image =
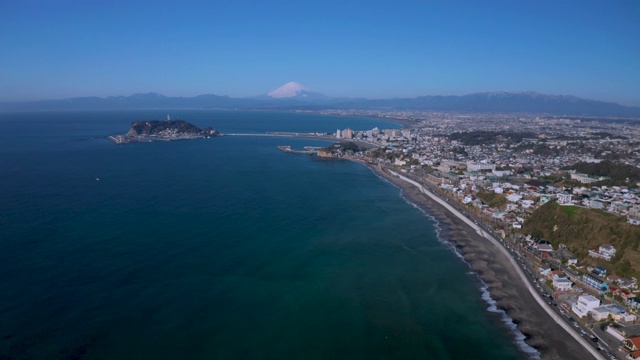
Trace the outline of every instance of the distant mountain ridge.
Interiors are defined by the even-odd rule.
[[[527,91],[517,92],[489,92],[477,93],[460,96],[449,96],[433,95],[408,98],[373,99],[333,98],[308,90],[298,83],[291,82],[262,96],[250,98],[237,98],[208,94],[191,97],[169,97],[155,93],[140,93],[129,96],[93,97],[81,97],[58,100],[47,100],[23,102],[10,102],[0,103],[0,111],[87,110],[185,109],[212,109],[216,108],[233,109],[278,109],[283,110],[306,109],[310,110],[333,109],[359,109],[404,110],[479,112],[505,112],[541,114],[599,116],[640,117],[640,107],[625,106],[615,103],[584,99],[568,95],[550,95]]]
[[[551,95],[528,91],[526,92],[489,92],[477,93],[460,96],[423,96],[414,98],[369,100],[360,105],[366,107],[393,108],[421,110],[477,112],[505,112],[544,113],[560,115],[622,116],[627,117],[640,117],[640,107],[629,107],[615,103],[584,99],[569,95]],[[361,104],[352,104],[357,107]]]

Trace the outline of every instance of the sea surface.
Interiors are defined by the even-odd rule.
[[[324,146],[330,142],[304,139],[233,137],[122,145],[107,142],[106,136],[126,132],[133,120],[166,119],[166,111],[0,113],[0,359],[527,359],[502,314],[491,311],[480,282],[453,250],[439,239],[437,223],[403,199],[398,188],[380,178],[364,166],[352,162],[324,160],[280,152],[275,145]],[[223,132],[309,131],[332,132],[339,129],[399,128],[398,124],[380,120],[295,113],[231,111],[179,111],[170,114],[201,127],[211,126]]]

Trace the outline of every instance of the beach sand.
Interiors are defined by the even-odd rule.
[[[479,235],[472,228],[439,204],[418,190],[415,186],[381,171],[374,166],[370,166],[378,175],[401,188],[407,199],[435,218],[439,223],[442,238],[452,244],[486,285],[491,297],[495,301],[498,308],[504,310],[509,317],[517,324],[517,329],[527,337],[525,342],[540,352],[541,359],[590,359],[594,357],[574,339],[545,312],[529,292],[507,257],[496,249],[495,245]]]

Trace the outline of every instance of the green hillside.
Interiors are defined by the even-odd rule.
[[[634,226],[626,223],[626,219],[595,209],[587,209],[571,206],[561,206],[554,202],[550,202],[536,210],[525,223],[522,232],[546,239],[551,241],[556,249],[559,244],[565,244],[580,260],[592,265],[602,265],[611,271],[621,276],[640,276],[640,251],[638,247],[640,243],[640,226]],[[597,247],[606,243],[613,245],[617,251],[617,255],[610,263],[603,260],[593,258],[588,256],[588,249]]]

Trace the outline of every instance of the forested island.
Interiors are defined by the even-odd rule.
[[[136,142],[144,142],[163,141],[180,140],[202,138],[207,138],[220,135],[219,131],[208,127],[201,129],[186,121],[182,120],[157,120],[139,121],[133,122],[131,127],[127,133],[119,135],[108,136],[108,139],[117,144],[124,144]]]

